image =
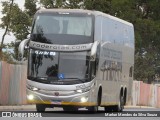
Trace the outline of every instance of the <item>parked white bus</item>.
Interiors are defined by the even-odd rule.
[[[37,111],[41,112],[45,111],[45,108],[62,107],[66,111],[77,111],[79,108],[84,107],[93,112],[98,111],[98,106],[104,107],[106,111],[122,111],[125,104],[130,101],[133,77],[134,57],[134,28],[132,24],[120,19],[98,11],[94,11],[73,9],[45,9],[41,10],[38,10],[34,16],[31,34],[30,38],[20,42],[19,51],[23,57],[25,45],[28,44],[28,49],[29,53],[28,62],[27,85],[27,99],[29,103],[36,104]]]

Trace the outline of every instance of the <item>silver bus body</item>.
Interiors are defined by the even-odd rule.
[[[96,64],[94,68],[96,72],[91,75],[91,80],[77,83],[73,84],[63,84],[63,80],[54,82],[53,84],[48,84],[27,79],[27,94],[28,102],[31,103],[47,105],[62,107],[66,106],[89,107],[101,106],[106,108],[106,111],[108,106],[119,106],[120,103],[122,107],[131,100],[131,94],[133,77],[134,57],[134,28],[132,24],[120,19],[101,12],[96,11],[67,9],[46,9],[44,10],[40,10],[35,14],[41,14],[58,12],[60,14],[66,16],[67,14],[74,13],[78,16],[78,14],[83,13],[90,15],[93,15],[94,19],[93,24],[93,42],[82,44],[54,44],[38,42],[29,40],[29,49],[35,49],[34,54],[38,50],[37,54],[44,54],[43,50],[44,51],[49,51],[51,55],[51,51],[54,55],[61,51],[65,54],[71,54],[75,52],[89,51],[90,61]],[[19,49],[23,54],[23,50],[24,45],[20,45]],[[79,72],[84,72],[82,71],[76,71]],[[122,101],[120,100],[122,96]],[[74,58],[74,56],[70,55]],[[62,73],[62,77],[64,77]]]

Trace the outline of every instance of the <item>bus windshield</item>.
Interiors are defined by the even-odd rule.
[[[30,55],[29,64],[28,69],[29,67],[28,75],[29,79],[38,81],[39,82],[44,82],[48,83],[56,81],[63,81],[72,80],[72,81],[82,79],[84,80],[89,78],[88,74],[89,60],[89,54],[87,51],[79,52],[52,52],[36,50],[30,49]]]
[[[38,42],[48,43],[61,44],[77,44],[77,42],[81,44],[89,43],[93,42],[93,31],[92,33],[93,23],[92,16],[90,15],[69,15],[71,14],[66,15],[60,14],[56,15],[52,14],[40,14],[38,15],[37,15],[34,21],[34,23],[32,33],[31,40]]]

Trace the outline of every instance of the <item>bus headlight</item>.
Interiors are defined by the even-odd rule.
[[[35,97],[31,94],[29,95],[27,95],[27,99],[29,100],[33,100],[34,98]]]
[[[87,102],[88,101],[88,97],[82,97],[81,100],[81,102]]]
[[[86,87],[88,88],[78,89],[76,91],[77,93],[81,93],[89,91],[91,88],[92,87]]]
[[[38,91],[40,89],[35,87],[34,87],[30,85],[27,85],[27,88],[33,91]]]
[[[33,91],[38,91],[40,89],[33,87]]]
[[[84,92],[80,89],[75,91],[78,93],[80,93]]]

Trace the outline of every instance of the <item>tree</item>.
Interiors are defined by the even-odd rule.
[[[9,28],[11,15],[11,12],[14,0],[11,0],[11,1],[10,5],[7,5],[7,2],[3,2],[2,4],[4,5],[2,6],[6,5],[6,10],[5,8],[3,12],[2,10],[3,15],[5,10],[6,11],[6,15],[7,14],[5,18],[6,19],[5,30],[4,34],[3,34],[1,43],[0,48],[0,59],[2,56],[2,51],[4,40]],[[9,4],[9,3],[8,2],[8,4]],[[9,10],[8,11],[8,9],[9,9]]]
[[[8,11],[9,8],[10,10],[10,7],[8,7],[10,3],[8,2],[3,2],[2,6],[3,6],[2,14],[3,12],[4,16],[2,18],[2,22],[1,27],[4,28],[7,26],[8,26],[7,29],[8,32],[12,32],[16,38],[17,40],[21,40],[26,39],[28,34],[29,34],[30,29],[29,29],[31,25],[31,21],[29,16],[26,12],[21,10],[18,6],[17,4],[13,3],[12,5],[12,9],[9,14]],[[18,51],[16,46],[15,51],[16,56],[18,56]],[[9,21],[8,23],[8,19],[9,17]]]
[[[153,81],[156,74],[156,66],[159,66],[160,64],[160,53],[159,55],[160,49],[159,51],[160,44],[159,39],[160,41],[160,35],[159,37],[160,31],[160,26],[158,16],[156,20],[155,17],[157,13],[153,11],[159,9],[159,5],[154,1],[155,2],[141,0],[137,0],[136,3],[136,7],[137,11],[139,11],[139,15],[136,19],[134,26],[135,26],[136,36],[136,43],[135,68],[135,79],[139,80],[143,80],[148,79],[148,83],[150,83]],[[154,10],[152,7],[150,6],[154,6]],[[142,78],[143,75],[143,79]]]
[[[64,7],[66,8],[75,9],[83,8],[83,4],[84,6],[83,1],[84,0],[66,0]]]
[[[37,10],[36,5],[36,0],[25,0],[25,10],[23,11],[20,9],[18,5],[12,2],[12,4],[9,2],[2,2],[2,6],[3,8],[2,13],[5,15],[2,18],[2,25],[1,23],[0,27],[5,28],[6,28],[5,34],[4,36],[8,33],[6,32],[12,32],[18,41],[19,40],[23,40],[27,38],[27,36],[30,32],[31,25],[33,16]],[[17,60],[18,54],[18,46],[15,46],[15,55],[14,55]],[[4,38],[4,37],[3,37],[1,49],[2,49]],[[2,58],[2,55],[1,56]]]
[[[110,13],[111,7],[111,0],[84,0],[84,8],[87,9],[92,10],[96,10],[101,11],[105,13]]]
[[[62,8],[63,7],[64,8],[63,4],[64,5],[65,4],[65,0],[40,0],[40,4],[44,7],[47,8]]]
[[[83,6],[83,1],[85,0],[40,0],[40,3],[43,7],[48,8],[71,8],[69,9],[82,8]]]
[[[32,19],[37,10],[37,8],[36,4],[37,0],[25,0],[25,5],[24,3],[25,9],[26,14],[28,14]]]

